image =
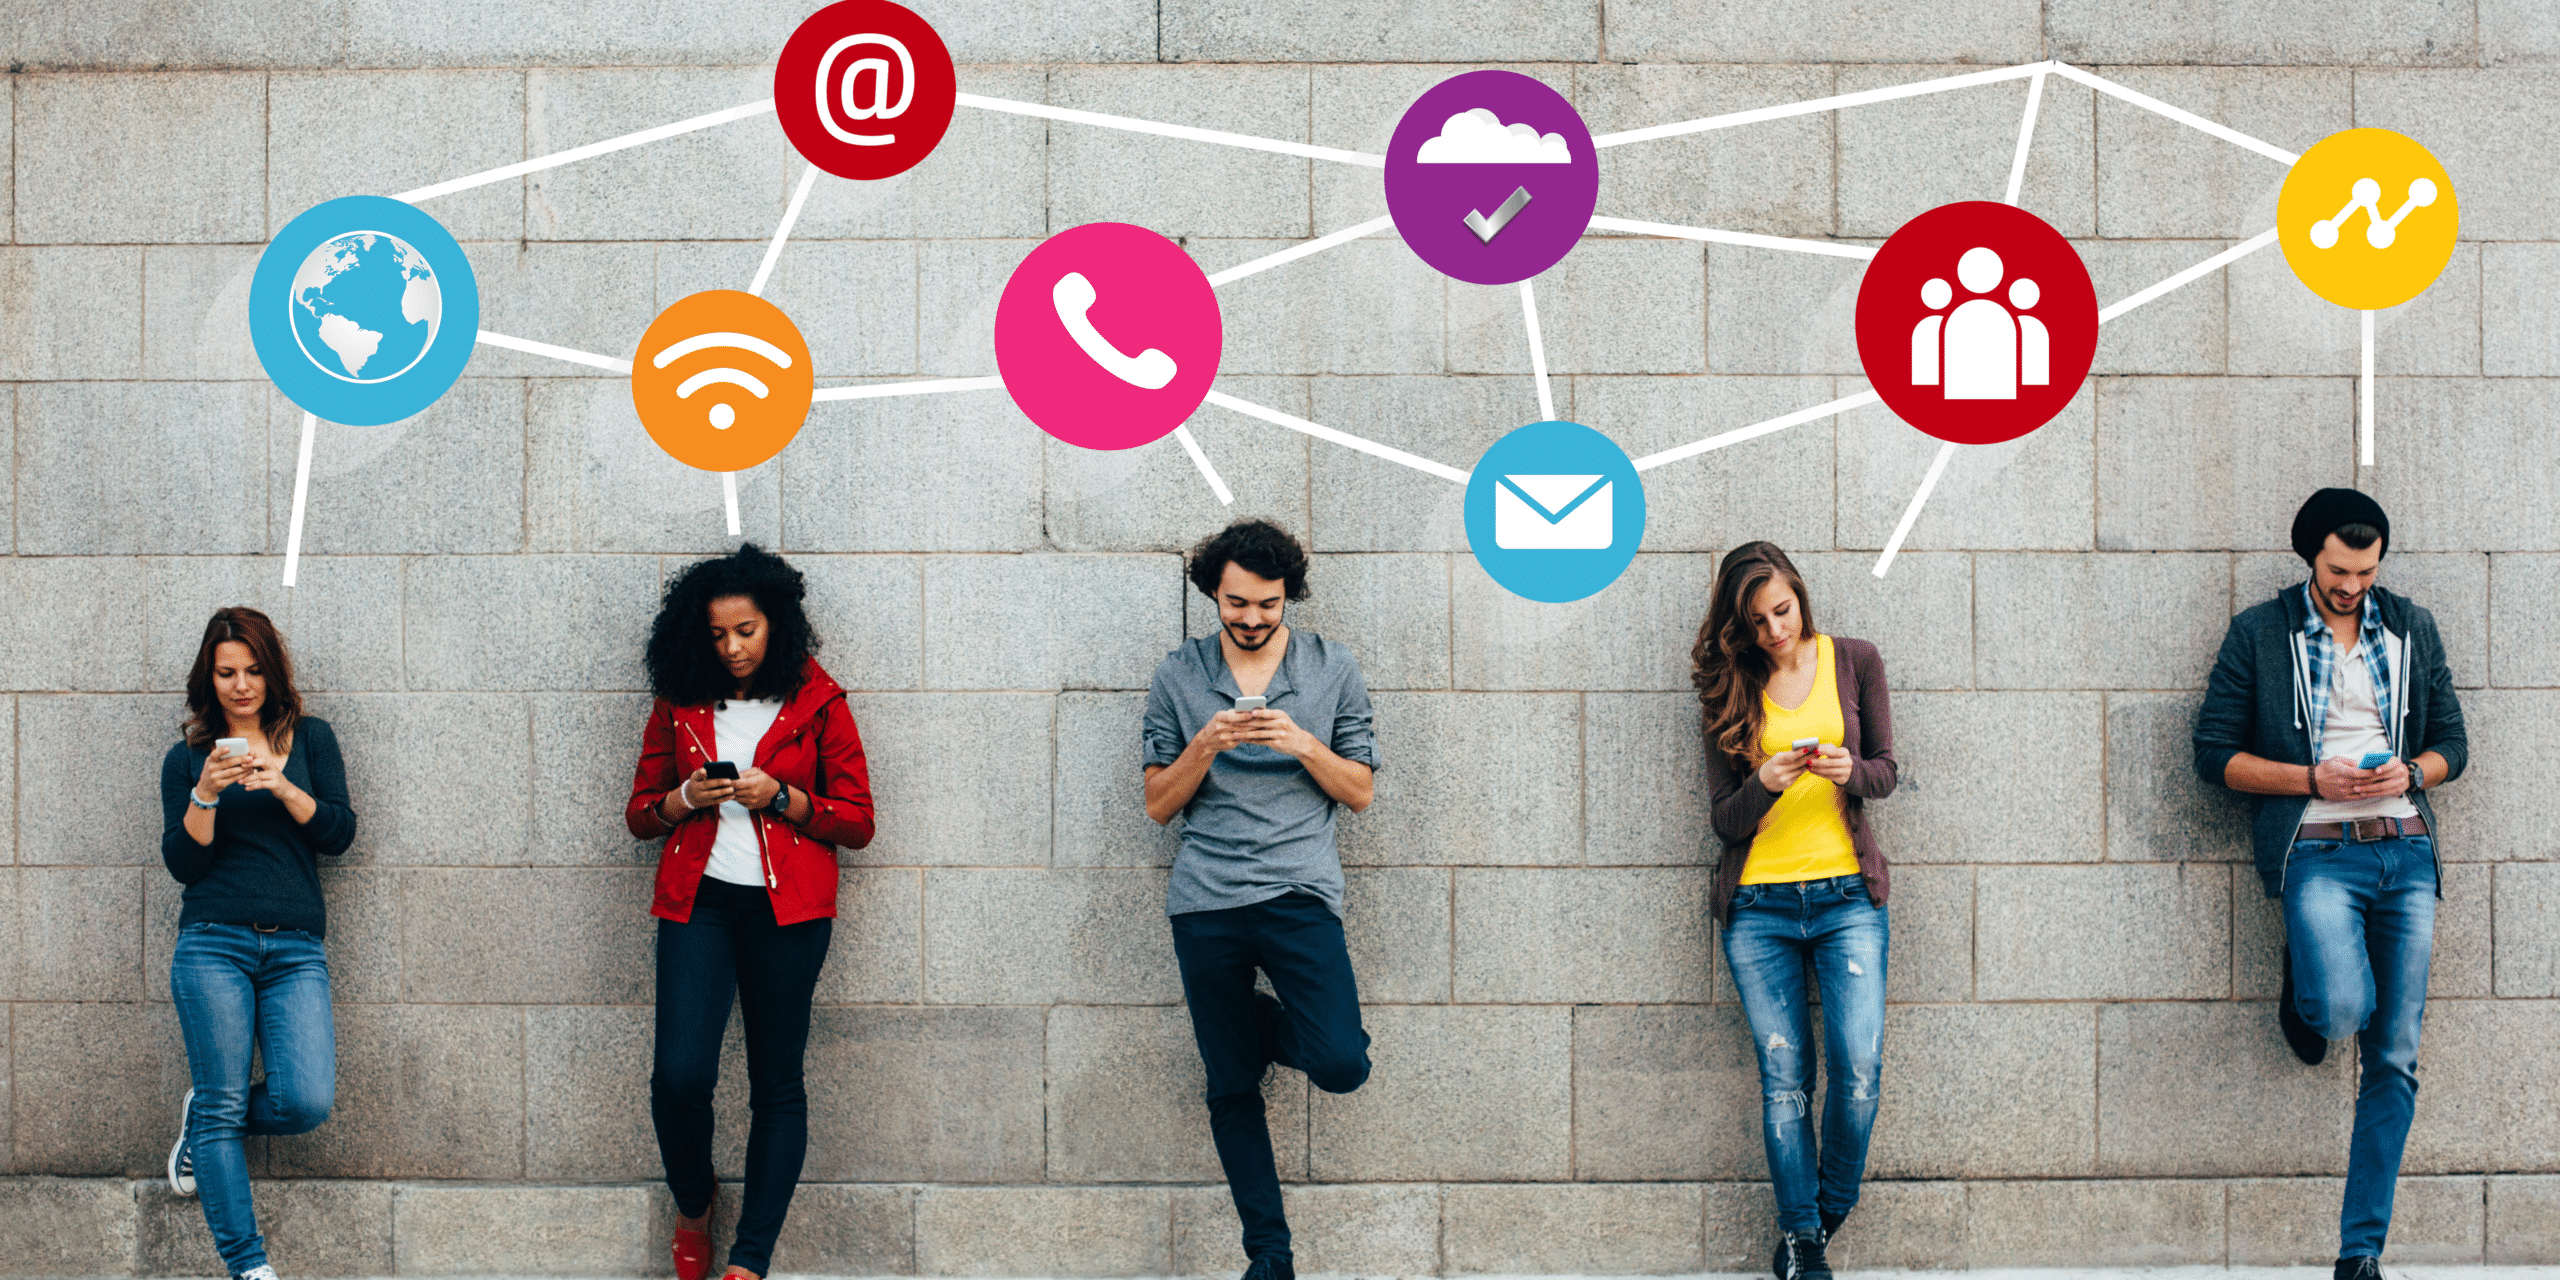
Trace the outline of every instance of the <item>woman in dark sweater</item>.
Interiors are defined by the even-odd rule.
[[[214,1243],[232,1277],[275,1280],[254,1215],[242,1137],[306,1133],[327,1118],[334,1100],[335,1052],[318,856],[343,854],[356,831],[336,738],[326,721],[303,715],[283,640],[267,616],[253,608],[218,609],[206,627],[187,685],[189,715],[163,761],[164,864],[186,888],[171,968],[172,989],[192,1075],[167,1171],[173,1191],[186,1196],[199,1190]],[[252,1047],[264,1056],[265,1079],[251,1081]]]
[[[1871,643],[1817,632],[1803,580],[1782,550],[1765,541],[1733,550],[1720,567],[1693,651],[1693,682],[1699,690],[1714,830],[1722,849],[1710,902],[1754,1041],[1764,1100],[1764,1140],[1782,1236],[1771,1268],[1778,1280],[1828,1280],[1826,1245],[1856,1204],[1878,1103],[1886,979],[1889,873],[1864,818],[1864,804],[1890,795],[1898,779],[1882,660]],[[1826,1080],[1818,1150],[1808,1106],[1814,1032],[1805,976],[1809,964],[1819,985]]]
[[[813,656],[819,644],[803,611],[803,575],[750,542],[730,555],[695,563],[668,584],[647,650],[646,665],[656,698],[643,731],[625,822],[635,838],[663,838],[651,911],[658,921],[652,1115],[678,1217],[670,1250],[678,1280],[704,1280],[711,1259],[709,1228],[715,1194],[712,1106],[724,1031],[733,1001],[741,1014],[750,1091],[744,1186],[725,1274],[754,1280],[766,1274],[802,1168],[807,1144],[807,1097],[803,1067],[816,983],[830,943],[839,883],[838,847],[861,848],[873,837],[873,809],[863,745],[844,694]]]

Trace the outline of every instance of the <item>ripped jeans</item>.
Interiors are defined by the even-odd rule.
[[[1844,1218],[1856,1204],[1878,1105],[1889,930],[1886,910],[1869,902],[1861,875],[1811,881],[1739,886],[1722,945],[1752,1031],[1764,1098],[1764,1140],[1782,1231],[1809,1238],[1819,1234],[1821,1213]],[[1826,1081],[1819,1150],[1809,1126],[1813,1020],[1805,978],[1808,959],[1820,988]]]

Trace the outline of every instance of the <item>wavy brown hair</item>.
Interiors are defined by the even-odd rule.
[[[1755,540],[1730,552],[1718,568],[1708,611],[1692,648],[1692,679],[1702,706],[1702,721],[1706,738],[1735,761],[1755,766],[1763,759],[1759,744],[1766,717],[1762,701],[1771,673],[1769,658],[1757,642],[1750,616],[1750,601],[1770,580],[1782,581],[1795,594],[1801,623],[1800,639],[1809,640],[1818,635],[1805,582],[1785,553],[1773,543]]]
[[[301,699],[293,681],[290,659],[282,636],[268,616],[255,608],[236,606],[217,609],[207,624],[185,688],[190,713],[180,727],[188,746],[206,751],[228,726],[212,683],[216,647],[226,642],[239,642],[249,649],[252,661],[266,680],[266,698],[260,709],[261,727],[273,752],[289,756],[294,732],[302,715]]]

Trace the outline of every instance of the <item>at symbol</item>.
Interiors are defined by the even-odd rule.
[[[731,332],[710,332],[689,337],[668,346],[652,359],[652,364],[660,369],[697,350],[715,347],[733,347],[760,355],[777,366],[788,369],[792,363],[791,355],[774,344],[753,335]],[[741,369],[718,367],[694,373],[679,385],[675,394],[682,400],[704,386],[726,383],[741,387],[760,399],[769,397],[769,388],[760,380]],[[736,421],[736,411],[729,403],[714,403],[707,417],[713,428],[725,430]]]
[[[2387,248],[2395,242],[2397,225],[2415,209],[2432,205],[2439,192],[2431,179],[2422,177],[2411,181],[2406,199],[2400,209],[2386,220],[2379,213],[2380,185],[2372,178],[2362,178],[2354,184],[2350,201],[2331,218],[2314,222],[2309,231],[2309,238],[2314,246],[2325,249],[2336,245],[2342,223],[2359,208],[2365,210],[2368,220],[2366,235],[2369,244],[2376,249]]]
[[[841,141],[862,147],[894,144],[895,134],[856,134],[838,125],[830,108],[828,88],[831,67],[838,55],[848,48],[864,44],[881,44],[896,54],[901,92],[894,104],[887,103],[891,77],[889,61],[881,58],[861,58],[851,63],[845,72],[838,95],[843,116],[848,120],[893,119],[904,114],[912,102],[915,89],[915,66],[905,44],[886,34],[864,33],[844,37],[830,46],[819,63],[814,80],[818,119],[830,134]],[[865,104],[857,99],[857,85],[866,70],[875,76],[876,91],[871,101]]]

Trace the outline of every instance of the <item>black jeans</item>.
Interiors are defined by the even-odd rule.
[[[1291,1252],[1261,1086],[1267,1064],[1275,1062],[1304,1072],[1316,1087],[1337,1094],[1355,1091],[1370,1075],[1369,1037],[1361,1025],[1357,989],[1340,922],[1320,899],[1294,892],[1250,906],[1169,916],[1178,964],[1205,1073],[1213,1137],[1241,1223],[1247,1258]],[[1268,975],[1286,1010],[1268,1025],[1253,991],[1256,968]]]
[[[833,920],[819,919],[779,927],[765,890],[703,878],[688,922],[658,921],[656,1034],[650,1107],[669,1185],[680,1215],[699,1216],[714,1198],[712,1103],[725,1027],[733,995],[741,1010],[750,1085],[750,1123],[743,1198],[728,1262],[765,1275],[802,1168],[807,1144],[807,1100],[803,1068],[814,988],[830,942]]]

